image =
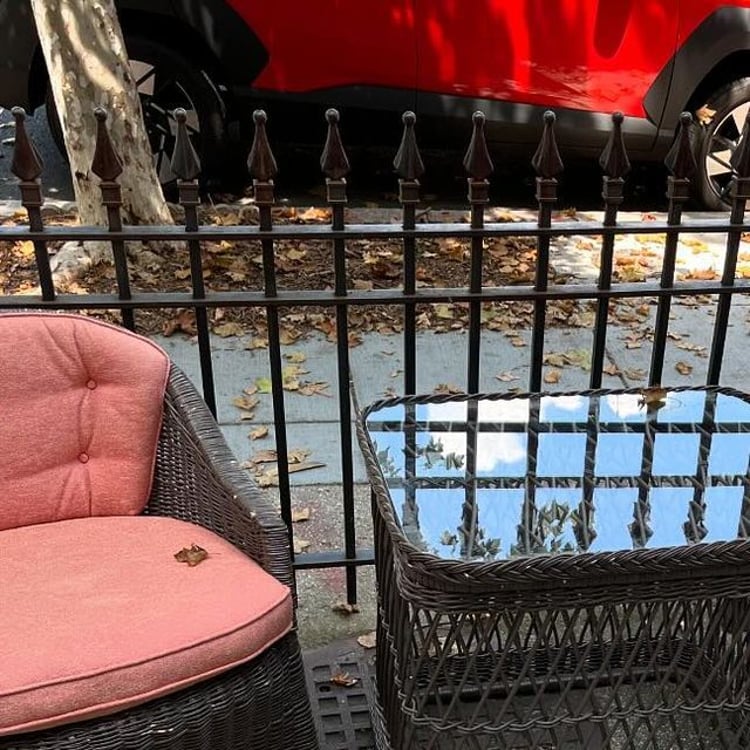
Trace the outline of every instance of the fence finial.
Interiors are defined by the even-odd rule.
[[[190,139],[187,128],[187,113],[184,108],[179,108],[174,111],[174,116],[177,123],[176,139],[171,161],[172,172],[182,181],[193,181],[200,175],[201,167],[200,160]]]
[[[486,180],[495,169],[489,153],[485,136],[485,115],[480,111],[475,111],[472,117],[473,125],[472,137],[463,161],[464,168],[473,180]]]
[[[615,179],[622,179],[630,172],[631,166],[625,147],[622,131],[622,124],[624,120],[624,113],[617,111],[612,116],[613,128],[607,143],[599,159],[599,163],[607,178]]]
[[[269,143],[266,130],[267,115],[264,110],[255,110],[253,114],[255,129],[254,137],[247,164],[251,175],[256,181],[265,182],[272,180],[278,172],[277,164]]]
[[[123,165],[113,146],[107,126],[108,113],[103,107],[96,107],[94,114],[97,121],[97,127],[95,151],[91,168],[93,173],[105,182],[114,182],[123,173]]]
[[[676,179],[689,179],[697,172],[697,165],[691,141],[692,117],[689,112],[683,112],[680,116],[678,130],[673,144],[665,158],[664,162],[668,169]]]
[[[554,124],[556,121],[556,114],[548,109],[543,115],[544,123],[544,128],[541,140],[531,162],[538,176],[545,179],[550,179],[554,178],[563,171],[564,167],[556,142],[554,131]]]
[[[402,140],[393,163],[395,169],[401,180],[416,181],[426,171],[416,140],[414,128],[416,117],[412,111],[406,111],[401,118],[404,125]]]
[[[730,159],[730,163],[739,179],[745,179],[750,177],[750,110],[744,122],[739,144],[733,153]]]
[[[32,182],[41,176],[43,169],[43,162],[34,144],[29,137],[25,127],[26,112],[23,108],[13,107],[12,112],[16,125],[15,132],[15,143],[11,171],[20,180],[26,182]]]
[[[328,123],[328,129],[326,141],[320,162],[322,172],[329,178],[333,180],[341,180],[350,172],[350,164],[342,142],[338,125],[340,117],[338,110],[330,108],[326,111],[325,116]]]

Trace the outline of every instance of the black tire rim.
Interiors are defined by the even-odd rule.
[[[183,108],[187,113],[187,129],[196,147],[200,132],[198,111],[192,97],[183,84],[167,71],[152,63],[131,59],[130,63],[141,102],[146,130],[150,142],[157,174],[161,184],[168,184],[176,179],[171,168],[171,158],[174,148],[177,125],[174,115],[174,109]]]
[[[746,118],[750,112],[750,101],[746,101],[733,108],[719,123],[713,130],[709,139],[704,166],[707,180],[713,192],[725,203],[730,203],[730,189],[735,171],[731,164],[731,157],[739,145]]]

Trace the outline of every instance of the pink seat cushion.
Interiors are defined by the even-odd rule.
[[[289,631],[293,623],[290,590],[222,538],[198,526],[169,518],[145,517],[91,517],[0,531],[0,735],[15,734],[115,712],[188,686],[253,658]],[[195,543],[207,550],[209,556],[194,568],[175,560],[174,553]]]
[[[133,515],[142,511],[149,495],[169,362],[165,353],[146,339],[119,328],[79,316],[39,313],[0,315],[0,447],[0,529],[90,515]]]

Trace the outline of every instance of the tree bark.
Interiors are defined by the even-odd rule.
[[[143,120],[140,102],[129,64],[122,33],[113,0],[30,0],[66,144],[80,221],[84,224],[106,224],[106,212],[102,206],[98,180],[91,171],[95,145],[96,122],[93,110],[99,105],[109,112],[108,127],[114,146],[125,168],[119,180],[122,187],[124,222],[131,224],[172,224],[173,220],[166,203],[156,171]]]

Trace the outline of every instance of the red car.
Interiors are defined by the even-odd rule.
[[[380,114],[398,124],[394,113],[413,108],[418,115],[420,144],[443,146],[466,142],[470,112],[480,108],[487,115],[490,144],[533,147],[538,137],[542,110],[552,107],[558,114],[558,136],[562,151],[597,154],[608,135],[612,111],[621,110],[626,116],[624,130],[631,159],[662,159],[671,142],[680,111],[689,110],[696,114],[697,193],[705,205],[721,207],[731,176],[729,158],[739,139],[750,104],[750,0],[364,0],[287,0],[121,0],[117,7],[139,82],[148,127],[157,156],[171,148],[173,125],[168,111],[181,104],[191,110],[207,172],[220,170],[227,144],[245,136],[252,110],[260,104],[268,110],[275,140],[321,141],[322,110],[331,105],[341,109],[348,143]],[[27,0],[0,0],[0,106],[19,104],[33,109],[48,102],[46,73]]]

